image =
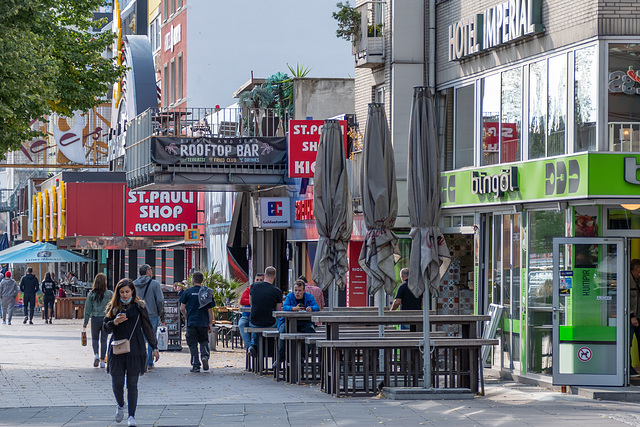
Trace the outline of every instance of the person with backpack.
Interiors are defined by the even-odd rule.
[[[83,331],[91,320],[91,336],[94,355],[93,367],[99,367],[104,368],[107,349],[107,342],[108,334],[102,330],[103,321],[106,314],[106,310],[107,304],[112,300],[113,292],[107,289],[107,276],[103,273],[98,273],[95,277],[92,289],[87,296],[85,305]]]
[[[33,317],[35,308],[36,296],[40,286],[39,281],[33,273],[32,267],[27,267],[26,274],[20,281],[20,290],[23,294],[24,319],[23,324],[30,323],[28,324],[33,324]]]
[[[153,279],[153,270],[149,264],[142,264],[139,269],[139,277],[133,282],[136,288],[137,296],[144,301],[154,333],[156,335],[159,323],[164,324],[164,298],[161,285],[157,280]],[[149,369],[153,369],[154,365],[152,355],[152,348],[149,344],[148,349],[148,357],[147,361]]]
[[[213,308],[215,305],[213,298],[213,290],[203,285],[204,277],[201,272],[197,271],[193,273],[192,280],[193,286],[185,290],[180,297],[180,310],[185,316],[187,324],[186,340],[191,354],[191,372],[195,373],[200,372],[200,368],[206,371],[209,369],[209,361],[210,353],[208,335],[212,331],[213,317]],[[198,344],[200,347],[200,356],[198,352]]]
[[[44,311],[45,323],[52,324],[52,320],[54,313],[54,306],[56,294],[58,287],[57,283],[51,278],[51,273],[47,272],[44,279],[41,283],[41,290],[43,294]]]

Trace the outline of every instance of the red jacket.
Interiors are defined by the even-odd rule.
[[[240,300],[240,304],[244,306],[250,306],[250,287],[247,287],[243,293]]]

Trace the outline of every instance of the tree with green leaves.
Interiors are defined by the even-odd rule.
[[[333,18],[338,22],[338,28],[336,31],[336,37],[350,41],[355,45],[360,32],[361,15],[356,8],[351,6],[348,1],[345,3],[340,2],[336,4],[338,11],[332,13]]]
[[[113,60],[102,56],[113,41],[113,32],[97,34],[91,32],[92,28],[98,28],[103,24],[95,21],[93,12],[105,4],[104,0],[1,0],[0,5],[0,153],[19,149],[21,143],[43,134],[30,129],[31,122],[53,112],[70,116],[74,110],[86,111],[103,102],[113,83],[122,78],[124,67],[118,67]]]

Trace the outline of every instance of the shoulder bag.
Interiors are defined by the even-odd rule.
[[[141,314],[139,312],[136,322],[132,331],[129,339],[125,339],[115,340],[111,342],[113,354],[117,355],[121,354],[125,354],[130,352],[130,341],[135,331]]]

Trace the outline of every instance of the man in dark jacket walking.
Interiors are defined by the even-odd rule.
[[[153,279],[153,270],[149,264],[143,264],[139,269],[139,276],[134,282],[136,289],[136,293],[138,297],[144,300],[154,334],[156,334],[158,326],[160,322],[164,325],[164,298],[161,285],[157,280]],[[154,368],[152,352],[152,348],[149,344],[148,351],[148,368]]]
[[[29,324],[33,324],[32,318],[33,319],[36,297],[40,285],[38,280],[34,274],[32,267],[27,267],[26,274],[20,281],[20,289],[23,293],[24,319],[23,324],[26,324],[29,320]]]

